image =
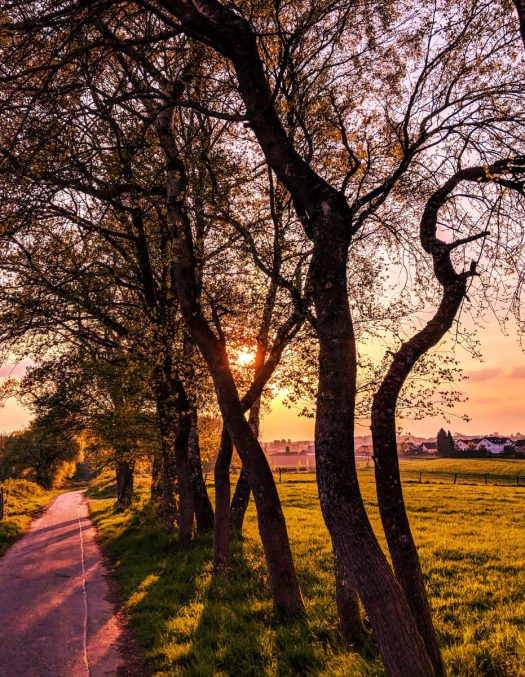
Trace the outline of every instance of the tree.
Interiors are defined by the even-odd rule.
[[[399,8],[387,2],[378,13],[371,3],[317,3],[313,12],[310,4],[238,7],[209,0],[195,4],[181,0],[167,0],[154,5],[143,1],[148,26],[160,20],[166,29],[181,31],[216,52],[212,79],[218,83],[213,110],[196,90],[188,90],[183,76],[167,82],[175,97],[166,103],[174,115],[158,119],[167,164],[170,217],[176,254],[176,282],[184,316],[213,376],[226,427],[251,472],[252,488],[257,481],[272,505],[276,503],[254,432],[247,425],[219,332],[216,336],[203,310],[187,208],[185,164],[177,147],[175,126],[184,118],[181,108],[200,109],[208,118],[246,124],[238,138],[265,160],[289,194],[313,251],[307,277],[315,308],[313,319],[320,346],[316,434],[316,451],[321,504],[334,547],[340,620],[346,635],[355,616],[354,587],[361,595],[388,672],[403,675],[408,664],[417,676],[443,671],[420,576],[412,588],[401,566],[391,570],[370,527],[353,466],[353,440],[358,368],[354,297],[349,293],[348,272],[357,266],[356,243],[379,232],[381,245],[391,252],[390,240],[409,243],[408,250],[423,261],[418,270],[421,299],[440,302],[436,315],[409,340],[403,334],[374,400],[378,500],[393,561],[402,549],[395,546],[397,526],[408,539],[404,555],[411,557],[410,576],[419,569],[400,490],[394,429],[396,405],[405,382],[421,359],[450,329],[476,271],[472,267],[464,270],[456,248],[486,239],[466,215],[450,222],[460,233],[452,243],[440,237],[438,217],[451,202],[457,188],[468,185],[474,201],[494,205],[493,194],[479,195],[476,182],[504,188],[508,177],[517,188],[520,168],[512,163],[521,148],[522,113],[521,88],[507,48],[513,41],[495,3],[457,7],[457,3]],[[77,40],[62,40],[67,6],[59,19],[60,44],[40,39],[56,59],[55,47],[66,64],[78,49]],[[109,23],[117,16],[121,34],[121,3],[114,3],[96,16]],[[289,572],[293,571],[281,514],[276,525]],[[45,38],[57,28],[57,19],[51,14],[48,22],[39,16],[36,30],[45,25]],[[76,28],[82,19],[94,26],[84,7],[71,7]],[[111,45],[128,55],[139,30],[129,39]],[[351,72],[352,87],[339,87],[344,71]],[[489,243],[498,260],[498,242]],[[165,38],[156,33],[148,45]],[[21,27],[29,25],[24,12]],[[26,67],[26,78],[35,73]]]
[[[449,447],[448,438],[447,434],[443,428],[440,428],[437,434],[437,439],[436,439],[438,455],[442,457],[449,457]]]
[[[0,460],[0,473],[4,478],[13,477],[31,477],[37,483],[46,489],[58,486],[65,477],[73,474],[75,466],[79,453],[79,446],[75,439],[62,425],[63,421],[62,412],[54,412],[47,416],[34,420],[26,430],[10,435],[6,441]]]

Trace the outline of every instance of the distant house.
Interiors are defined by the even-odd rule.
[[[362,444],[356,449],[356,453],[359,455],[372,455],[373,453],[373,447],[372,445]]]
[[[420,444],[417,451],[421,454],[433,455],[437,455],[438,451],[436,442],[425,442]]]
[[[477,450],[485,449],[489,453],[495,455],[499,455],[504,452],[506,447],[512,447],[514,443],[510,438],[498,437],[485,437],[480,440],[476,447]]]
[[[477,449],[480,439],[478,438],[474,438],[470,439],[457,439],[453,441],[457,450],[465,452],[466,451],[473,450]]]
[[[514,445],[515,454],[517,458],[525,458],[525,439],[520,439],[515,442]]]

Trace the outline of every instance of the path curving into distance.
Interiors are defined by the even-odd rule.
[[[95,540],[95,530],[89,518],[87,502],[81,490],[59,495],[42,515],[32,523],[30,530],[12,546],[0,561],[0,677],[100,677],[124,673],[119,647],[122,636],[120,625],[109,597],[110,591],[100,550]]]

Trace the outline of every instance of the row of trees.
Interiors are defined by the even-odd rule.
[[[329,0],[222,4],[216,0],[96,1],[91,3],[9,0],[1,17],[0,270],[0,337],[7,351],[29,355],[37,362],[19,387],[40,417],[66,411],[69,430],[87,431],[116,465],[121,501],[129,501],[135,459],[153,456],[152,495],[165,522],[187,544],[196,531],[214,530],[214,566],[227,570],[231,534],[241,527],[249,495],[253,494],[274,602],[284,618],[305,612],[283,513],[270,468],[258,439],[262,400],[269,387],[288,387],[293,401],[315,393],[315,443],[320,505],[333,545],[337,607],[343,636],[350,642],[364,632],[361,602],[389,675],[441,675],[444,670],[418,557],[404,505],[396,447],[397,416],[409,407],[413,414],[454,403],[458,393],[442,384],[456,372],[446,355],[429,354],[455,325],[457,340],[472,345],[458,321],[463,307],[479,319],[489,306],[520,314],[523,191],[525,176],[523,62],[517,22],[508,2],[385,3]],[[392,567],[374,534],[361,496],[354,460],[354,425],[363,413],[371,420],[378,502]],[[215,469],[215,510],[203,482],[201,443],[219,413],[223,423]],[[232,499],[228,474],[234,446],[244,470]],[[255,352],[249,369],[235,356],[248,347]],[[366,345],[385,346],[379,359],[366,359]]]

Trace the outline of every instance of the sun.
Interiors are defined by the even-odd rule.
[[[244,346],[238,350],[236,357],[236,362],[239,366],[244,367],[253,366],[255,361],[256,353],[255,349],[247,346]]]

